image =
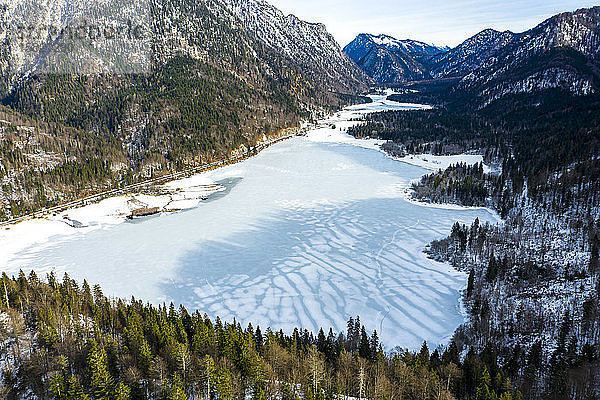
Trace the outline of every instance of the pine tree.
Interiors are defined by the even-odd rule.
[[[352,352],[355,350],[352,345],[353,343],[353,339],[355,335],[354,332],[354,320],[351,316],[347,324],[347,331],[346,338],[348,345],[348,351]]]
[[[493,254],[492,254],[490,258],[489,263],[486,274],[486,281],[491,283],[491,282],[495,281],[498,275],[498,264]]]
[[[178,374],[175,373],[170,380],[169,378],[163,388],[163,395],[162,400],[187,400],[187,396],[184,389],[183,384]]]
[[[256,340],[257,349],[261,350],[263,343],[263,336],[261,331],[260,326],[257,326],[255,334]]]
[[[228,400],[233,398],[234,396],[232,384],[232,378],[231,373],[228,369],[224,368],[219,368],[216,372],[212,380],[215,384],[215,390],[217,395],[219,399]]]
[[[130,398],[131,392],[128,386],[124,384],[121,382],[116,387],[113,399],[116,400],[129,400]]]
[[[152,356],[151,350],[149,345],[145,338],[141,337],[141,343],[139,347],[139,351],[138,358],[141,371],[147,376],[149,375],[153,357]]]
[[[491,380],[487,367],[484,367],[482,372],[479,378],[479,384],[476,390],[475,396],[475,400],[493,400],[494,398],[490,390]]]
[[[455,341],[453,339],[449,345],[444,352],[442,356],[442,364],[445,365],[452,363],[458,366],[460,365],[460,353],[457,345]]]
[[[95,400],[107,400],[111,399],[113,384],[113,380],[108,370],[107,358],[106,351],[98,345],[98,343],[93,339],[90,344],[91,346],[88,356],[88,366],[90,370],[91,382],[91,387]]]
[[[55,400],[69,400],[68,393],[68,387],[63,374],[61,372],[50,378],[50,390]]]
[[[325,352],[326,350],[326,338],[323,330],[322,327],[319,331],[317,339],[317,347],[320,352]]]
[[[374,330],[370,341],[371,353],[373,359],[378,350],[380,346],[378,335],[376,330]]]
[[[354,335],[352,340],[353,344],[353,351],[358,351],[361,338],[361,327],[362,327],[359,316],[357,316],[355,320],[355,324],[353,332]]]

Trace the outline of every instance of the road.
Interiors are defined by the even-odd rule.
[[[301,132],[299,128],[291,128],[292,133],[261,143],[254,147],[251,151],[247,150],[242,154],[223,160],[181,171],[146,180],[138,183],[92,195],[53,207],[39,210],[33,213],[9,220],[0,223],[0,227],[12,225],[28,220],[42,217],[72,208],[80,207],[109,198],[128,194],[138,192],[145,187],[163,183],[183,178],[244,160],[272,145],[276,143],[290,138],[299,135]]]

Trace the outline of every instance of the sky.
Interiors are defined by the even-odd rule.
[[[600,5],[600,1],[534,0],[375,0],[267,0],[287,14],[291,13],[307,21],[324,23],[340,44],[344,46],[354,39],[358,33],[387,34],[400,39],[414,39],[438,45],[456,46],[469,37],[487,28],[520,32],[530,29],[549,17],[562,12]]]

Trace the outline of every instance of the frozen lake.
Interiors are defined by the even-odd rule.
[[[230,321],[235,317],[239,322],[290,331],[296,326],[318,332],[319,327],[343,330],[349,317],[358,315],[369,330],[376,329],[387,348],[398,346],[418,348],[424,339],[433,345],[446,341],[463,319],[460,309],[460,290],[466,286],[466,276],[445,265],[428,260],[422,252],[427,244],[448,234],[455,220],[469,224],[475,219],[496,221],[495,215],[483,209],[447,209],[416,205],[403,199],[408,182],[428,172],[423,168],[392,160],[377,150],[323,139],[323,134],[338,134],[332,129],[325,129],[308,138],[299,137],[279,143],[247,161],[207,174],[208,178],[227,188],[192,210],[54,236],[48,242],[29,245],[14,254],[7,254],[0,267],[9,273],[34,269],[42,274],[53,270],[60,277],[65,270],[75,279],[101,285],[107,294],[128,298],[132,296],[155,303],[172,302]]]

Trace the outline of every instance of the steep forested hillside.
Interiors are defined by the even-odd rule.
[[[236,2],[213,0],[194,1],[182,0],[136,1],[131,7],[116,0],[102,4],[56,0],[40,5],[34,0],[14,0],[2,12],[7,23],[0,27],[6,39],[0,47],[1,102],[8,117],[4,119],[0,139],[3,159],[0,216],[17,216],[32,210],[106,188],[227,157],[233,151],[250,147],[285,128],[353,101],[357,93],[366,88],[367,77],[342,53],[338,45],[322,26],[288,19],[272,6],[251,0]],[[95,39],[91,29],[117,29],[115,39]],[[250,14],[262,21],[260,30],[244,18]],[[74,39],[70,30],[83,28],[86,35]],[[139,38],[130,32],[132,23],[140,31]],[[20,153],[19,162],[13,162],[14,152]],[[127,19],[134,9],[135,19]],[[19,138],[7,132],[19,132]],[[321,68],[312,68],[315,61]]]
[[[496,209],[505,220],[497,226],[475,224],[469,227],[455,225],[451,236],[431,244],[428,252],[434,259],[451,262],[456,268],[470,273],[465,302],[471,321],[456,332],[454,339],[460,348],[464,345],[476,351],[492,348],[526,399],[584,399],[597,397],[600,379],[598,316],[600,312],[598,254],[600,223],[600,179],[598,157],[600,150],[599,114],[600,102],[597,96],[575,97],[563,91],[547,91],[541,104],[538,96],[511,96],[483,110],[475,112],[457,106],[417,112],[389,112],[370,115],[365,123],[350,131],[357,137],[377,137],[391,140],[384,147],[397,156],[412,153],[455,154],[470,152],[482,153],[486,162],[496,167],[496,173],[484,173],[481,164],[471,167],[461,164],[428,175],[413,186],[413,195],[417,200],[442,203],[450,202],[468,206],[486,206]],[[528,359],[526,367],[515,365]]]

